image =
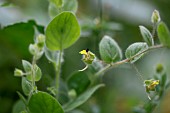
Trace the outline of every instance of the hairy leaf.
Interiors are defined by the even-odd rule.
[[[32,89],[32,86],[30,81],[29,81],[24,77],[22,77],[22,89],[24,93],[24,94],[28,96],[30,93]]]
[[[139,59],[144,55],[142,54],[138,55],[137,54],[141,53],[142,51],[147,49],[148,47],[148,46],[146,43],[142,42],[136,42],[138,43],[131,44],[126,50],[125,54],[126,58],[130,58],[134,56],[134,55],[137,55],[137,56],[131,59],[131,63],[133,63]]]
[[[78,6],[77,0],[63,0],[63,4],[61,5],[64,7],[60,8],[62,7],[58,7],[52,3],[49,4],[49,13],[51,17],[52,18],[53,18],[57,15],[62,11],[70,11],[74,13],[76,13]]]
[[[112,38],[108,36],[104,36],[99,45],[100,54],[102,59],[107,63],[110,63],[120,61],[122,58],[122,53],[119,46],[118,45]]]
[[[143,26],[139,26],[141,34],[144,40],[148,45],[149,46],[153,46],[154,45],[154,41],[152,35],[148,29]]]
[[[22,62],[24,69],[26,72],[27,73],[28,73],[26,76],[26,78],[30,81],[32,81],[33,80],[32,75],[32,70],[31,72],[32,68],[32,64],[25,60],[22,60]],[[35,64],[34,72],[35,70],[35,75],[34,79],[35,81],[39,81],[41,79],[42,73],[40,68],[36,65]]]
[[[12,113],[20,113],[26,109],[26,107],[22,100],[18,100],[14,105],[12,111]]]

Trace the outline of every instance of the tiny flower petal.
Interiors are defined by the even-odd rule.
[[[83,50],[79,52],[80,54],[87,55],[87,54],[86,50]]]
[[[159,80],[156,80],[152,82],[151,86],[155,86],[154,87],[159,84]]]

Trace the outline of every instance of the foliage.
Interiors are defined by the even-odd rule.
[[[13,109],[13,113],[18,113],[16,112],[25,113],[62,113],[67,112],[71,113],[79,110],[98,89],[106,85],[104,85],[101,80],[105,74],[106,71],[122,64],[128,63],[133,65],[136,62],[142,58],[145,54],[151,50],[162,48],[170,48],[170,34],[168,28],[164,22],[160,22],[161,20],[159,14],[159,12],[155,10],[152,15],[151,20],[153,27],[154,32],[152,33],[144,26],[139,26],[142,37],[145,42],[136,42],[130,45],[126,50],[125,55],[126,59],[123,59],[123,53],[118,43],[112,37],[108,35],[104,35],[99,44],[99,56],[94,53],[87,48],[87,49],[80,51],[83,57],[82,60],[86,66],[84,69],[77,71],[73,72],[67,80],[66,82],[61,79],[62,75],[62,64],[66,62],[64,58],[65,50],[69,49],[73,45],[75,45],[81,34],[81,28],[75,13],[77,9],[77,1],[75,0],[70,1],[62,0],[49,0],[49,12],[52,19],[47,26],[44,34],[43,28],[45,27],[37,25],[34,21],[28,21],[28,23],[20,23],[5,27],[0,31],[8,37],[10,35],[17,38],[17,34],[10,33],[11,29],[14,30],[21,27],[27,26],[31,27],[24,36],[28,34],[31,39],[35,33],[34,43],[29,44],[28,50],[32,56],[32,63],[26,60],[22,60],[23,69],[16,68],[14,72],[14,76],[21,77],[21,85],[23,94],[19,92],[17,92],[20,98],[20,100],[14,105]],[[165,92],[168,87],[167,74],[162,65],[158,65],[156,69],[156,75],[150,79],[144,80],[142,77],[142,81],[144,84],[145,92],[147,95],[149,100],[141,107],[136,107],[133,111],[136,113],[151,113],[159,103]],[[44,72],[38,64],[38,61],[42,59],[45,53],[45,58],[49,60],[52,64],[54,68],[54,74],[55,78],[54,82],[51,78],[51,84],[48,84],[48,88],[40,91],[38,83],[43,77],[45,75]],[[102,22],[101,17],[96,23],[97,29],[92,27],[87,28],[100,31],[101,30]],[[154,38],[154,34],[156,31],[161,44],[156,45]],[[106,30],[111,28],[107,27],[103,27]],[[18,43],[15,40],[14,43]],[[48,93],[45,91],[48,90]]]

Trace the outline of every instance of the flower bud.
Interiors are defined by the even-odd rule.
[[[33,55],[35,55],[38,51],[38,49],[37,44],[30,44],[29,47],[29,52]]]
[[[21,77],[23,76],[23,74],[22,70],[16,68],[14,72],[14,76]]]
[[[36,61],[37,60],[43,55],[44,52],[41,47],[40,49],[38,46],[38,44],[34,43],[36,44],[30,44],[29,49],[30,53],[35,56]]]
[[[83,58],[81,59],[85,62],[84,63],[88,64],[92,64],[92,62],[93,62],[95,58],[95,54],[94,54],[87,49],[88,50],[83,50],[78,53],[83,54]]]
[[[151,22],[154,24],[156,24],[161,21],[161,19],[158,11],[156,10],[154,10],[151,17]]]
[[[158,73],[162,73],[163,71],[163,65],[161,64],[157,64],[156,69],[157,74]]]
[[[43,48],[45,41],[45,36],[41,34],[37,36],[37,45],[39,48]]]
[[[155,87],[159,84],[159,80],[155,80],[151,79],[152,80],[146,80],[144,81],[144,85],[146,89],[146,92],[155,91]]]
[[[72,99],[76,98],[77,95],[75,90],[73,89],[71,89],[68,93],[69,97],[73,98]]]

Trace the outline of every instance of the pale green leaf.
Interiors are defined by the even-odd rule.
[[[12,111],[12,113],[20,113],[26,109],[26,107],[22,100],[18,100],[14,105]]]
[[[49,4],[49,13],[51,17],[52,18],[53,18],[57,15],[62,11],[70,11],[74,13],[76,13],[78,7],[78,3],[77,0],[63,0],[63,7],[61,8],[62,7],[58,7],[52,3]]]
[[[35,78],[34,79],[35,81],[39,81],[41,79],[42,73],[40,68],[36,65],[35,66],[35,70],[34,68],[35,72]],[[30,74],[31,75],[27,75],[27,79],[30,81],[34,80],[33,79],[32,80],[32,75]]]
[[[24,68],[24,69],[26,72],[27,73],[26,78],[30,81],[34,80],[33,79],[32,77],[34,77],[35,82],[36,81],[39,81],[41,79],[42,73],[40,68],[36,65],[35,64],[34,72],[35,70],[35,75],[36,76],[32,76],[32,71],[33,67],[32,69],[32,64],[25,60],[22,60],[22,64]]]
[[[30,93],[32,89],[32,86],[30,81],[29,81],[24,77],[22,77],[22,89],[24,93],[24,94],[28,96]]]
[[[122,58],[122,53],[120,48],[115,40],[108,36],[104,36],[99,45],[99,49],[102,60],[103,60],[107,63],[110,63],[120,61]]]
[[[152,35],[148,29],[143,26],[139,26],[141,34],[144,40],[148,45],[149,46],[153,46],[154,44],[153,36]]]
[[[63,0],[49,0],[54,4],[55,4],[56,7],[61,8],[63,5]]]
[[[148,45],[146,43],[142,42],[137,42],[132,44],[126,49],[125,55],[127,59],[128,58],[129,58],[131,63],[133,63],[139,59],[144,55],[142,54],[138,55],[136,54],[138,54],[147,49],[148,47]],[[137,56],[133,58],[131,58],[135,55],[137,55]]]

